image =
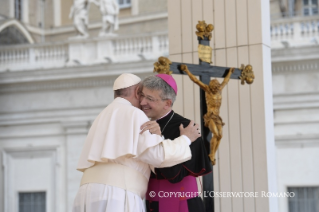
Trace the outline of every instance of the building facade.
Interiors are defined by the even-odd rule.
[[[298,0],[276,0],[270,1],[271,12],[272,63],[273,85],[274,117],[275,136],[277,156],[277,170],[278,192],[295,192],[295,198],[279,198],[279,203],[280,211],[286,212],[303,211],[319,211],[319,170],[315,162],[319,160],[319,92],[317,80],[319,76],[319,30],[318,1]]]
[[[112,86],[115,78],[122,73],[133,73],[143,77],[152,74],[154,61],[161,55],[168,55],[167,10],[166,1],[126,0],[120,1],[119,30],[115,32],[118,36],[104,37],[99,37],[98,33],[102,25],[100,10],[95,4],[89,3],[89,23],[88,28],[89,38],[81,39],[68,39],[76,35],[72,20],[68,18],[73,0],[48,0],[44,1],[34,0],[21,1],[17,0],[7,0],[1,2],[0,39],[0,76],[0,100],[1,115],[0,134],[1,167],[0,174],[0,211],[45,211],[49,212],[64,211],[70,211],[77,191],[82,173],[75,170],[82,147],[91,124],[100,111],[113,100],[113,93]]]
[[[26,208],[35,211],[70,211],[82,174],[75,170],[76,164],[89,128],[94,119],[103,108],[113,100],[112,83],[120,73],[133,73],[143,77],[151,74],[153,65],[159,56],[168,56],[168,33],[167,0],[120,0],[119,29],[115,37],[97,37],[102,24],[100,10],[95,4],[89,3],[88,15],[89,23],[88,27],[89,39],[68,39],[77,35],[69,15],[73,0],[3,0],[0,9],[0,145],[2,169],[0,171],[0,211],[21,211]],[[319,87],[317,82],[319,77],[319,29],[318,0],[270,0],[271,15],[272,61],[275,135],[276,145],[278,192],[293,192],[297,195],[295,199],[279,198],[280,212],[301,211],[295,208],[304,208],[303,212],[319,210],[318,202],[319,170],[316,165],[319,154]]]

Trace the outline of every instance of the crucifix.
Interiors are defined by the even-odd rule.
[[[237,79],[241,80],[241,84],[249,84],[253,83],[254,75],[251,64],[246,66],[242,65],[241,68],[236,68],[213,66],[210,65],[212,56],[212,49],[209,44],[212,35],[211,33],[214,28],[212,24],[206,24],[205,21],[199,21],[196,27],[198,31],[196,33],[199,43],[198,49],[199,61],[199,65],[172,62],[167,58],[161,56],[155,64],[154,62],[154,72],[169,74],[187,74],[193,82],[197,84],[200,88],[201,127],[201,131],[204,139],[207,152],[213,165],[216,163],[215,154],[222,138],[222,128],[224,124],[221,117],[219,115],[219,111],[222,99],[221,92],[230,79]],[[213,182],[213,172],[204,176],[203,177],[203,191],[214,191]],[[203,197],[206,211],[210,212],[214,211],[214,202],[212,197],[204,193]],[[211,80],[211,77],[225,78],[224,79],[221,85],[217,79]],[[196,76],[199,76],[199,80]]]

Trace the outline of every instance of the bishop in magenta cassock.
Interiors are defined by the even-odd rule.
[[[212,171],[209,159],[202,138],[199,138],[189,146],[192,153],[192,158],[186,161],[171,167],[165,168],[156,168],[155,173],[151,173],[146,199],[146,207],[148,212],[204,212],[204,206],[201,197],[199,197],[196,177],[210,173]],[[191,121],[183,117],[172,110],[172,106],[175,100],[177,92],[177,86],[175,81],[171,75],[161,74],[148,77],[142,81],[141,100],[142,109],[151,120],[156,120],[160,126],[162,135],[167,139],[176,139],[179,135],[179,127],[182,123],[186,127]]]

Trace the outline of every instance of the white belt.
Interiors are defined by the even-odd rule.
[[[81,186],[88,183],[98,183],[118,187],[129,191],[134,193],[138,195],[143,199],[147,190],[148,180],[140,173],[134,169],[120,164],[114,163],[100,163],[96,162],[95,165],[85,170],[82,177],[81,182]]]

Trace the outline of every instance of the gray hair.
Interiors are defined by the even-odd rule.
[[[172,101],[172,105],[173,104],[176,98],[176,94],[172,87],[165,82],[164,80],[159,77],[152,75],[153,76],[149,76],[142,81],[142,87],[144,87],[151,90],[157,90],[161,91],[160,94],[160,96],[162,100],[169,99]]]

